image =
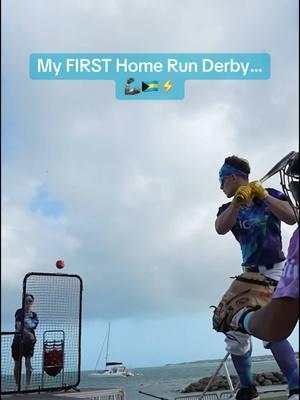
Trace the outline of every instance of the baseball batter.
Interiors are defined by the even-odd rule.
[[[240,245],[242,254],[242,267],[244,273],[237,282],[242,285],[251,285],[251,291],[246,290],[247,296],[239,300],[240,310],[249,293],[255,293],[256,303],[250,306],[254,308],[260,307],[270,300],[275,287],[281,276],[284,266],[285,257],[282,250],[281,227],[281,221],[291,225],[297,220],[294,212],[285,194],[273,189],[265,189],[258,181],[249,183],[250,167],[248,161],[236,156],[231,156],[226,158],[224,163],[219,172],[219,176],[221,188],[227,197],[234,199],[229,203],[223,204],[219,209],[215,225],[217,233],[222,235],[231,231]],[[228,304],[228,294],[233,291],[231,286],[229,293],[225,294],[214,314],[213,324],[215,329],[226,334],[225,342],[227,351],[230,352],[233,363],[240,379],[240,388],[236,396],[237,400],[250,400],[259,398],[253,379],[251,369],[251,340],[248,334],[233,329],[224,311],[224,305]],[[280,341],[264,342],[265,347],[270,349],[281,370],[287,378],[291,396],[299,386],[299,382],[295,375],[297,364],[294,352],[288,341],[285,339]],[[237,305],[230,302],[228,309],[232,310]],[[264,302],[260,304],[259,298],[263,298]]]

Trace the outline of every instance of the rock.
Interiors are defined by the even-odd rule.
[[[272,380],[273,384],[277,384],[280,383],[280,380],[274,376]]]
[[[268,380],[272,381],[274,377],[273,373],[265,373],[263,374],[266,380],[267,378]]]
[[[195,385],[190,384],[181,391],[183,393],[189,393],[197,391],[198,387],[197,386],[197,390],[195,386]],[[202,391],[201,389],[200,391]]]
[[[256,386],[267,386],[275,384],[275,385],[282,384],[286,384],[287,382],[282,373],[278,372],[273,372],[271,373],[266,373],[254,374],[254,378]],[[181,391],[182,393],[199,392],[203,392],[207,385],[211,377],[206,377],[199,379],[200,380],[189,385]],[[212,384],[208,390],[208,392],[222,390],[228,390],[229,386],[227,380],[225,376],[217,376]],[[239,380],[236,375],[230,375],[231,380],[234,387],[236,386]]]
[[[257,379],[258,384],[261,385],[265,380],[266,379],[262,376],[258,376]]]
[[[271,380],[267,379],[266,378],[262,384],[262,386],[269,386],[273,384]]]

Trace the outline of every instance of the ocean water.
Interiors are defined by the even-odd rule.
[[[160,367],[142,368],[137,368],[132,370],[136,375],[133,377],[105,377],[91,376],[92,371],[83,371],[81,374],[81,380],[79,388],[95,388],[93,389],[119,388],[124,390],[127,396],[126,400],[144,400],[151,399],[151,397],[138,393],[141,391],[157,396],[173,399],[180,395],[180,390],[189,384],[207,376],[211,376],[219,366],[220,362],[210,361],[203,361],[196,364],[173,365]],[[279,371],[277,364],[272,360],[266,361],[253,361],[253,373]],[[236,374],[230,359],[226,364],[230,373],[234,375]],[[224,369],[221,369],[220,374],[225,375]]]

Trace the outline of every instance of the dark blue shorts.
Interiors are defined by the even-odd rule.
[[[25,341],[21,342],[21,338],[16,338],[18,339],[14,339],[11,347],[12,351],[12,356],[14,360],[19,360],[22,356],[25,357],[31,357],[33,356],[34,348],[35,343],[34,343],[30,341]]]

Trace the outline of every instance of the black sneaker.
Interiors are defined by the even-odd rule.
[[[255,386],[250,386],[252,387],[240,388],[238,391],[236,395],[236,400],[259,400],[259,395]]]
[[[295,389],[293,389],[289,391],[289,395],[288,400],[299,400],[299,388]]]

